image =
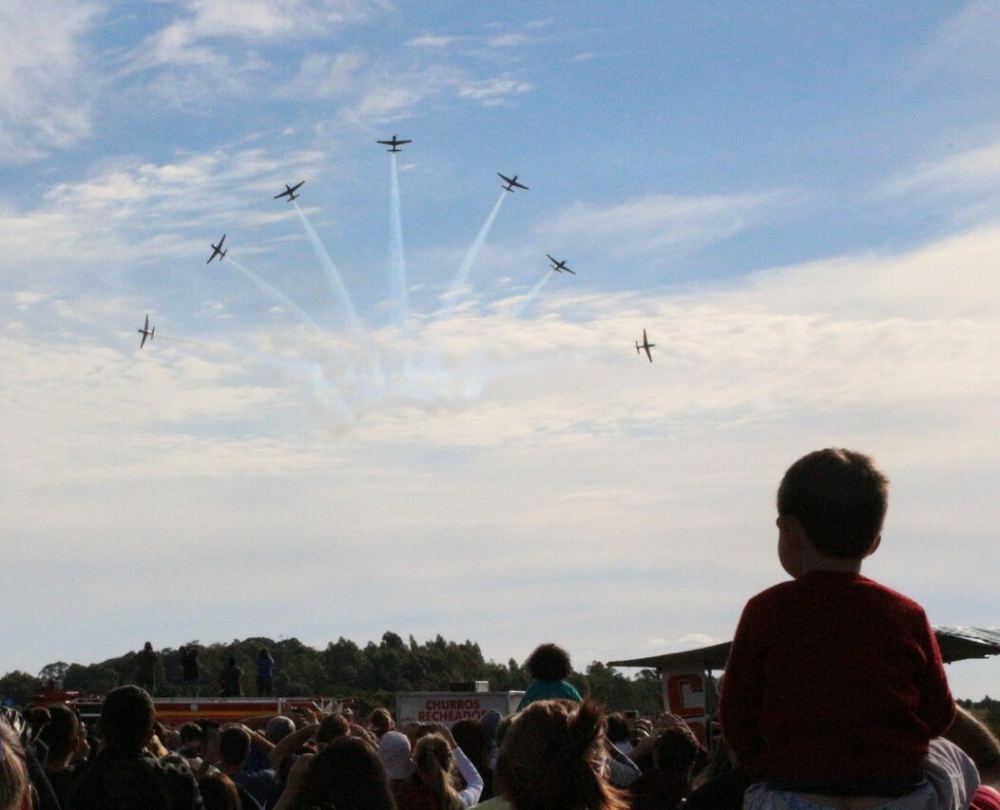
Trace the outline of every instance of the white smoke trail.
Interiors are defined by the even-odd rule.
[[[507,194],[506,190],[502,192],[499,198],[470,248],[462,264],[445,297],[449,309],[453,309],[457,303],[457,298],[467,281],[472,267],[482,248]]]
[[[539,282],[534,286],[522,300],[511,309],[510,313],[513,318],[520,318],[524,312],[537,297],[553,275],[551,270],[546,272]]]
[[[300,307],[254,272],[245,267],[234,259],[229,259],[229,263],[240,271],[261,290],[267,294],[273,296],[304,321],[320,331],[325,332],[325,328],[320,325]]]
[[[408,311],[408,303],[406,281],[406,272],[400,209],[400,191],[398,178],[396,153],[391,153],[391,160],[390,229],[390,282],[392,288],[389,295],[395,300],[395,321],[400,322],[406,319]]]
[[[360,328],[360,323],[350,297],[337,268],[322,242],[303,212],[297,202],[293,202],[310,242],[349,320],[351,328]]]

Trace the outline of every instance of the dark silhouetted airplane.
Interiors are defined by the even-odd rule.
[[[650,362],[652,362],[652,358],[650,349],[656,346],[653,344],[649,343],[646,334],[645,328],[643,331],[643,342],[641,345],[636,341],[635,346],[638,354],[644,349]]]
[[[147,337],[152,341],[155,331],[155,326],[150,329],[148,313],[145,318],[145,326],[136,330],[143,336],[140,345],[140,350],[145,344]]]
[[[513,192],[515,187],[528,190],[528,187],[518,182],[518,175],[514,175],[514,177],[510,178],[498,172],[497,174],[504,180],[506,184],[504,187],[507,191]]]
[[[273,196],[275,200],[279,199],[283,197],[287,197],[289,202],[291,202],[301,196],[294,193],[306,182],[302,181],[295,185],[293,187],[286,183],[286,190],[277,195]]]
[[[391,147],[387,152],[400,152],[399,146],[412,143],[412,140],[398,140],[395,134],[394,134],[391,140],[384,141],[380,140],[377,141],[378,144],[387,145]]]
[[[217,245],[213,243],[211,245],[213,252],[206,264],[209,263],[218,256],[220,261],[225,257],[227,250],[223,250],[222,247],[226,237],[224,233],[222,237]]]
[[[553,263],[552,270],[557,272],[561,272],[565,271],[575,275],[575,271],[571,269],[566,265],[566,261],[559,261],[550,255],[546,254],[548,259]]]

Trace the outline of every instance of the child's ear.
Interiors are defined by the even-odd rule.
[[[781,537],[793,547],[799,547],[804,537],[801,525],[796,518],[787,515],[777,517],[776,523]]]
[[[866,553],[865,557],[872,555],[878,548],[880,544],[881,540],[881,533],[875,539],[870,547]]]

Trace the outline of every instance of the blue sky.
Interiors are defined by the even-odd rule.
[[[100,660],[152,642],[159,647],[253,636],[294,637],[320,647],[342,635],[363,644],[384,633],[477,640],[492,659],[523,658],[541,640],[566,645],[578,667],[729,639],[745,599],[780,578],[772,497],[783,470],[804,452],[833,444],[871,452],[894,484],[883,545],[864,570],[919,600],[935,625],[995,626],[1000,374],[1000,66],[994,57],[1000,19],[996,3],[602,2],[477,3],[340,0],[164,0],[157,2],[13,0],[0,18],[0,438],[0,501],[5,519],[0,582],[6,605],[3,671]],[[953,690],[965,698],[996,694],[1000,664],[995,660],[951,666]],[[517,174],[530,190],[506,195],[496,173]],[[633,351],[645,328],[656,347],[652,365]],[[136,330],[148,312],[157,336],[140,351]],[[414,141],[394,156],[374,142],[394,135]],[[227,259],[207,265],[210,244],[226,233]],[[567,261],[578,275],[550,273],[546,253]],[[272,196],[305,179],[294,205]]]

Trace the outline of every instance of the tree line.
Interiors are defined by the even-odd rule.
[[[201,696],[217,695],[217,678],[230,656],[242,670],[243,695],[255,695],[255,657],[265,647],[275,661],[274,694],[290,697],[319,696],[352,699],[357,714],[366,714],[379,705],[395,709],[395,692],[446,691],[450,684],[487,681],[491,691],[523,690],[530,682],[530,675],[514,658],[503,664],[485,660],[478,643],[446,641],[442,636],[419,644],[412,635],[407,642],[391,631],[384,633],[379,643],[371,641],[363,647],[342,637],[319,651],[293,638],[277,641],[262,636],[202,646],[196,639],[187,645],[197,647]],[[62,680],[64,689],[101,696],[118,685],[137,682],[138,670],[136,651],[98,663],[86,665],[59,661],[47,665],[35,676],[17,670],[0,677],[0,696],[21,706],[49,680]],[[599,662],[592,662],[582,672],[574,671],[569,679],[581,694],[593,696],[611,711],[637,710],[645,716],[663,711],[662,684],[654,670],[643,670],[631,678]],[[182,677],[179,648],[158,649],[154,694],[160,698],[190,695]]]

